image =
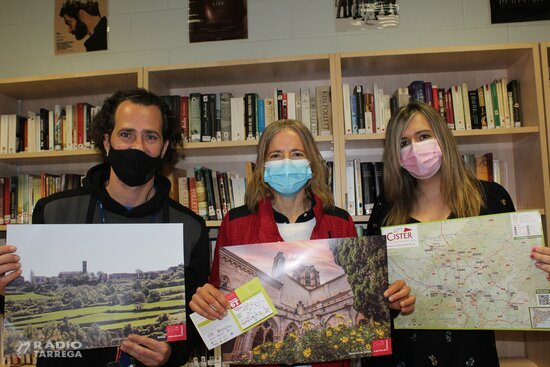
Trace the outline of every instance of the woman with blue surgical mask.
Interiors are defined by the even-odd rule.
[[[267,126],[259,141],[256,168],[247,186],[245,197],[246,205],[231,210],[223,220],[219,231],[209,283],[198,289],[189,305],[191,309],[210,319],[222,319],[229,304],[221,291],[217,289],[220,285],[219,272],[219,248],[225,246],[299,240],[353,237],[357,236],[353,220],[347,212],[335,206],[331,190],[327,183],[327,170],[320,153],[310,132],[301,122],[293,120],[279,120]],[[415,299],[410,293],[410,287],[400,280],[391,284],[384,294],[389,300],[389,307],[405,315],[413,312]],[[348,361],[329,363],[322,363],[323,367],[349,365]]]
[[[380,227],[385,226],[500,213],[514,211],[514,206],[508,192],[497,183],[477,180],[474,172],[467,167],[459,152],[454,136],[439,113],[430,106],[421,102],[411,102],[394,114],[388,123],[384,151],[383,195],[377,199],[370,218],[367,230],[368,235],[380,234]],[[477,366],[490,367],[499,365],[493,331],[445,330],[392,330],[393,355],[379,365],[388,367],[407,366]],[[543,247],[532,249],[531,257],[536,261],[536,266],[544,270],[547,265],[550,270],[550,251]]]

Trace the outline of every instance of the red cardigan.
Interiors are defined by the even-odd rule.
[[[253,213],[243,206],[233,209],[224,217],[219,230],[209,281],[212,285],[219,287],[219,247],[249,244],[255,244],[284,241],[279,232],[274,217],[270,198],[264,198],[259,202],[257,212]],[[316,222],[310,240],[333,238],[358,237],[352,217],[345,211],[336,207],[328,212],[323,211],[322,202],[318,197],[314,196],[315,205],[313,209]]]

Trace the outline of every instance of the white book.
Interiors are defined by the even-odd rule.
[[[494,111],[493,107],[491,91],[491,88],[489,84],[484,84],[483,87],[484,97],[486,110],[487,122],[487,128],[491,129],[495,129]]]
[[[281,100],[283,96],[278,94],[278,89],[276,88],[274,88],[274,121],[276,121],[280,119],[280,117],[278,114],[278,110],[279,100]]]
[[[8,152],[8,148],[9,126],[9,115],[1,115],[0,118],[0,153],[3,154],[7,154]]]
[[[232,194],[233,192],[234,206],[235,207],[244,205],[244,200],[246,185],[245,177],[241,177],[235,173],[230,175]]]
[[[296,120],[296,94],[293,92],[288,92],[287,95],[287,118],[290,119]]]
[[[343,91],[343,98],[344,118],[345,134],[353,134],[351,117],[350,96],[350,88],[349,84],[345,83],[344,83],[342,87]]]
[[[244,116],[244,99],[241,97],[231,97],[231,136],[233,141],[240,140],[245,140],[245,130],[244,123],[245,125]]]
[[[50,112],[49,110],[48,125],[48,147],[50,151],[54,151],[54,121],[55,115],[53,110],[51,110]]]
[[[462,90],[463,89],[459,86],[456,85],[451,87],[451,92],[453,108],[453,113],[455,126],[455,130],[465,130],[464,113],[463,103]]]
[[[50,130],[50,132],[53,136],[53,150],[62,150],[62,138],[63,120],[61,106],[58,104],[54,104],[54,111],[53,130]]]
[[[305,127],[306,126],[310,131],[311,129],[311,124],[310,119],[311,119],[310,96],[310,89],[308,88],[302,88],[304,89],[300,89],[301,109],[301,120]]]
[[[383,90],[381,88],[380,90],[382,94],[383,106],[383,127],[382,129],[384,133],[386,131],[385,130],[388,124],[391,117],[391,116],[390,95],[386,94],[383,94]]]
[[[363,202],[362,192],[361,173],[360,161],[358,158],[353,160],[355,187],[356,211],[357,215],[361,215],[364,213]]]
[[[502,85],[501,80],[495,80],[496,91],[497,95],[498,107],[498,112],[500,119],[500,128],[504,128],[506,127],[504,106],[505,104],[504,94],[503,96],[502,91]]]
[[[472,128],[471,120],[470,107],[469,100],[468,87],[466,83],[462,83],[462,98],[463,106],[464,118],[466,130],[471,130]]]
[[[10,114],[12,115],[8,115],[8,133],[7,150],[9,154],[16,153],[16,132],[17,116],[14,114]]]
[[[73,149],[73,127],[75,126],[74,121],[74,117],[73,110],[75,107],[71,104],[67,104],[65,107],[66,118],[65,119],[65,123],[63,127],[63,150],[69,150]]]
[[[352,160],[348,160],[346,163],[346,173],[347,193],[346,204],[347,210],[350,215],[356,215],[355,189],[354,165]]]
[[[374,106],[373,106],[375,113],[375,122],[376,129],[375,133],[382,133],[383,131],[383,123],[381,117],[382,117],[381,112],[381,106],[382,102],[380,99],[380,95],[378,86],[375,82],[373,86]]]
[[[35,125],[36,119],[36,115],[33,111],[28,111],[27,116],[27,136],[28,138],[27,142],[27,146],[25,147],[25,151],[32,152],[36,152],[36,134],[35,129],[36,129]]]
[[[502,185],[502,180],[501,169],[500,160],[494,159],[493,160],[493,181],[497,183]]]
[[[311,134],[315,136],[318,135],[317,111],[317,104],[316,99],[317,98],[314,97],[310,98],[310,130]]]

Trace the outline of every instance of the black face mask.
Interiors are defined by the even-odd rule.
[[[160,168],[162,164],[162,157],[152,157],[138,149],[130,149],[118,150],[111,147],[108,154],[107,159],[117,177],[125,184],[132,187],[143,185],[151,179]]]
[[[77,40],[81,40],[82,39],[86,36],[88,31],[87,27],[81,20],[77,19],[75,29],[71,32],[75,37]]]

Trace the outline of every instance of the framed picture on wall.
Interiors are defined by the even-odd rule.
[[[335,27],[337,32],[356,31],[363,30],[367,31],[392,27],[397,27],[399,24],[399,0],[334,0]]]
[[[88,52],[95,51],[107,50],[108,17],[108,0],[55,0],[54,29],[54,49],[56,55]]]
[[[491,23],[494,24],[499,23],[520,22],[542,20],[546,20],[550,19],[550,0],[490,0],[491,16]]]
[[[189,0],[189,17],[188,21],[189,27],[189,39],[191,43],[199,42],[225,40],[240,39],[248,39],[247,20],[247,0]]]

